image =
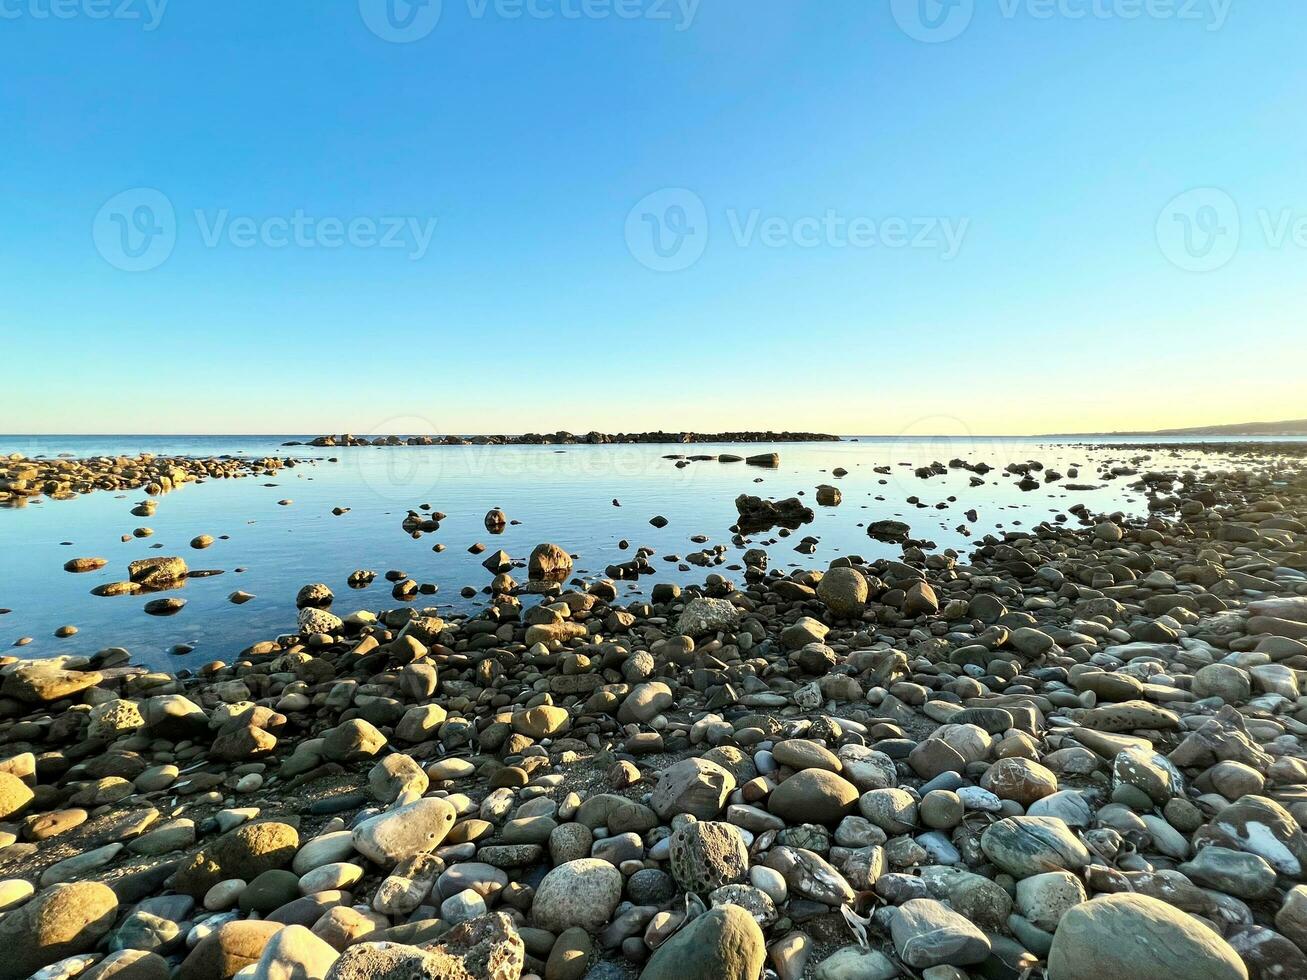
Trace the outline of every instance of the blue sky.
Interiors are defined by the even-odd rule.
[[[0,0],[0,178],[0,315],[9,369],[0,390],[0,432],[457,432],[664,428],[808,428],[851,433],[1012,433],[1192,425],[1307,416],[1303,274],[1307,266],[1305,6],[1295,0],[952,0],[822,0],[444,0],[438,9],[389,0],[190,3],[137,0]]]

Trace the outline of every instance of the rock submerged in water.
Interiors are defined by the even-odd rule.
[[[131,561],[128,566],[129,580],[146,588],[163,589],[174,587],[186,578],[188,571],[185,560],[174,556],[162,556]]]

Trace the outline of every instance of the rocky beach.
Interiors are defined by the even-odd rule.
[[[135,663],[131,631],[95,651],[0,660],[0,980],[372,980],[378,978],[601,980],[967,980],[1290,980],[1307,974],[1307,446],[1301,443],[1219,444],[1220,465],[1180,463],[1162,443],[1123,448],[1081,473],[1045,465],[919,460],[905,471],[923,488],[951,474],[974,488],[1000,477],[1031,493],[1057,487],[1056,510],[1027,525],[976,531],[965,546],[936,546],[924,517],[855,513],[849,472],[835,465],[800,496],[773,494],[767,482],[733,498],[737,522],[721,543],[680,559],[695,581],[660,581],[652,547],[600,568],[582,570],[575,543],[536,526],[530,548],[476,552],[483,576],[453,609],[401,573],[370,593],[354,581],[303,581],[279,630],[239,637],[239,655],[162,670]],[[141,517],[177,486],[242,477],[278,482],[327,459],[146,456],[4,460],[3,491],[11,501],[144,492]],[[869,552],[814,561],[801,538],[817,508],[854,524]],[[131,561],[123,589],[160,595],[199,574],[179,551]],[[718,461],[758,482],[781,461],[720,452],[666,459],[664,473]],[[392,519],[416,539],[439,530],[442,515],[413,503]],[[1112,481],[1141,506],[1098,510],[1094,489]],[[971,507],[964,493],[935,505],[909,498],[918,513]],[[485,534],[512,523],[512,514],[486,503]],[[632,512],[631,537],[667,525]]]

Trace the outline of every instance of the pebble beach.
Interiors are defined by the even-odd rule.
[[[227,653],[138,661],[132,647],[147,622],[185,623],[188,596],[219,588],[233,618],[261,607],[222,560],[222,534],[122,536],[123,556],[66,552],[57,580],[87,582],[86,604],[139,603],[87,634],[16,636],[0,669],[0,980],[288,980],[427,978],[513,980],[812,980],[1020,978],[1059,980],[1250,980],[1307,976],[1307,442],[1075,447],[1072,461],[916,457],[880,469],[831,455],[821,468],[792,474],[787,434],[714,433],[702,453],[646,432],[652,479],[735,480],[705,517],[721,525],[688,528],[668,490],[619,499],[596,480],[606,517],[629,528],[616,544],[496,506],[501,489],[486,487],[474,520],[433,498],[391,502],[377,520],[438,560],[446,539],[464,556],[452,575],[363,565],[332,580],[297,579],[253,627],[223,619]],[[390,451],[351,437],[318,437],[261,456],[15,454],[0,461],[6,523],[104,501],[141,527],[182,499],[265,483],[268,509],[301,514],[287,480],[350,465],[350,454]],[[1040,504],[1000,522],[979,503],[996,486]],[[324,527],[363,514],[362,497],[323,512]],[[545,435],[532,448],[622,443],[595,433],[570,442]],[[398,453],[444,452],[435,442],[400,440]]]

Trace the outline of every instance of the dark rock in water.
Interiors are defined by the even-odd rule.
[[[902,543],[907,542],[911,531],[910,525],[900,521],[889,519],[870,523],[867,528],[867,532],[870,537],[889,543]]]
[[[779,467],[780,461],[780,457],[778,453],[768,453],[766,454],[759,454],[750,456],[745,459],[746,465],[751,465],[772,468]]]
[[[736,498],[735,503],[739,518],[737,526],[741,534],[759,533],[777,526],[794,529],[814,520],[814,512],[796,497],[773,501],[752,495],[742,494]]]

